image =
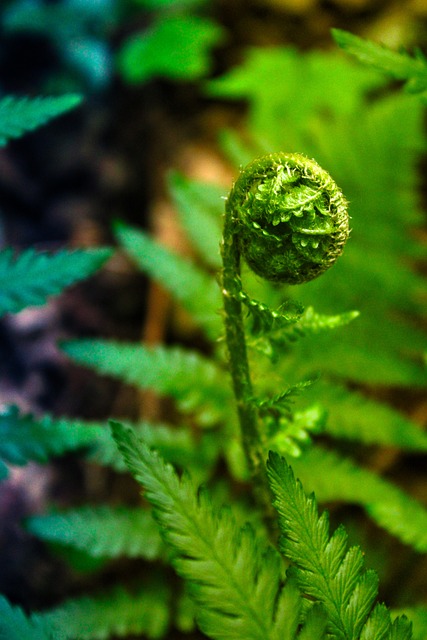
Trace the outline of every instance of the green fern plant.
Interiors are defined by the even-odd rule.
[[[411,349],[399,350],[410,321],[397,322],[392,315],[401,303],[406,313],[420,314],[421,304],[412,296],[420,281],[409,268],[396,269],[401,245],[410,257],[420,256],[419,246],[402,232],[417,219],[412,143],[421,148],[417,107],[402,118],[408,103],[395,98],[368,107],[364,97],[368,89],[382,86],[382,80],[333,57],[280,50],[273,54],[252,52],[260,70],[252,78],[252,140],[246,147],[229,134],[225,145],[241,160],[251,149],[276,152],[282,133],[271,131],[271,109],[285,100],[287,118],[295,125],[286,147],[293,153],[268,156],[241,173],[227,200],[222,256],[225,266],[219,288],[214,274],[220,266],[221,189],[171,175],[171,192],[200,259],[192,262],[177,256],[139,230],[120,222],[115,225],[116,240],[138,267],[162,283],[187,310],[212,346],[208,356],[180,346],[151,347],[103,340],[68,341],[60,346],[75,362],[175,401],[178,425],[112,423],[116,447],[106,424],[59,418],[26,416],[13,409],[0,414],[0,429],[7,439],[0,453],[5,464],[21,464],[80,449],[87,459],[123,472],[127,467],[144,488],[144,503],[138,507],[88,506],[30,517],[25,526],[41,539],[108,561],[121,556],[145,559],[149,578],[105,593],[92,593],[30,616],[2,601],[1,632],[7,635],[16,626],[22,636],[100,638],[141,634],[149,638],[168,637],[173,630],[192,631],[194,616],[201,631],[211,638],[423,640],[426,632],[426,609],[422,605],[411,610],[395,597],[402,613],[414,618],[414,635],[407,619],[376,603],[378,581],[374,571],[364,569],[363,555],[358,546],[349,546],[342,526],[330,536],[327,515],[318,516],[315,498],[306,496],[284,456],[304,485],[322,501],[360,505],[377,524],[419,553],[426,551],[427,509],[397,486],[357,463],[340,450],[342,442],[387,446],[418,453],[426,452],[427,438],[409,418],[364,393],[368,382],[424,385],[425,374],[411,355],[423,341],[422,331],[411,332]],[[348,229],[343,196],[327,173],[295,151],[294,146],[331,164],[336,147],[338,175],[352,204],[353,238],[342,260],[318,278],[341,252]],[[282,61],[287,70],[288,93],[262,92],[271,59]],[[349,137],[357,120],[361,136],[376,130],[377,157],[359,144],[349,157]],[[389,154],[391,144],[386,134],[392,124],[399,128],[409,146],[394,148],[393,161],[380,166],[376,160]],[[362,178],[356,169],[362,161],[372,173],[374,185],[364,193],[365,205],[355,198]],[[292,94],[292,80],[305,72],[308,89],[302,105]],[[359,294],[375,276],[377,305],[372,309]],[[283,272],[294,283],[313,277],[293,294],[276,285]],[[240,262],[240,252],[261,275],[267,265],[275,283],[264,283]],[[183,580],[173,592],[168,588],[170,563]],[[366,261],[379,237],[384,263]],[[379,193],[387,193],[387,229],[381,223]],[[359,222],[369,212],[372,224],[369,239]],[[231,91],[224,79],[211,84],[211,91]],[[389,188],[397,166],[402,189]],[[222,331],[221,294],[225,302],[226,335]],[[359,232],[367,243],[352,251]],[[399,213],[402,203],[411,214],[409,221]],[[311,443],[321,431],[326,444]],[[234,393],[226,376],[230,364]],[[339,133],[331,145],[330,130]],[[366,306],[358,318],[359,301]],[[392,283],[396,290],[386,301]],[[392,220],[399,232],[389,231]],[[351,78],[351,88],[340,81]]]

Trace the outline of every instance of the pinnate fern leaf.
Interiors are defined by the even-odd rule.
[[[160,556],[162,544],[157,525],[153,520],[150,512],[143,508],[109,507],[104,505],[93,507],[87,506],[62,513],[55,513],[30,517],[26,522],[27,529],[32,533],[43,540],[73,547],[85,552],[95,557],[139,557],[149,560],[154,560]]]
[[[214,184],[199,181],[185,177],[177,172],[172,172],[169,177],[169,191],[174,203],[182,225],[203,262],[217,271],[221,268],[222,264],[220,253],[220,242],[222,235],[222,216],[224,212],[224,189]]]
[[[152,451],[129,430],[117,423],[111,423],[115,440],[131,472],[144,488],[145,496],[153,505],[155,517],[160,526],[164,539],[174,552],[174,565],[178,573],[192,584],[192,594],[198,605],[198,623],[203,632],[215,639],[235,639],[260,640],[279,639],[294,640],[289,630],[295,630],[295,625],[283,614],[287,598],[295,599],[295,592],[290,585],[281,588],[283,568],[279,557],[274,550],[257,540],[251,527],[238,528],[230,511],[215,509],[206,492],[197,492],[189,477],[185,475],[180,479],[170,465],[165,463],[156,452]]]
[[[364,569],[363,554],[358,547],[347,548],[347,535],[343,527],[339,527],[331,536],[329,532],[328,514],[325,512],[319,517],[314,495],[307,497],[300,482],[296,480],[291,469],[283,458],[274,452],[270,452],[267,468],[270,485],[275,499],[274,503],[279,515],[279,525],[281,533],[280,547],[285,556],[293,562],[293,573],[302,592],[314,600],[322,603],[328,614],[330,636],[337,640],[357,640],[358,638],[379,640],[392,638],[390,612],[384,607],[377,607],[371,612],[377,593],[378,580],[374,571]],[[395,627],[394,638],[404,640],[411,637],[409,623],[403,620]],[[379,635],[372,635],[370,630],[374,630]]]
[[[397,447],[404,450],[418,452],[427,452],[427,434],[416,424],[407,417],[391,407],[385,404],[367,397],[355,391],[351,391],[336,383],[320,381],[308,391],[310,402],[321,402],[328,410],[328,419],[325,430],[335,438],[340,439],[360,442],[369,445],[373,444]]]
[[[359,466],[350,459],[317,445],[306,451],[300,459],[293,460],[292,465],[307,490],[314,490],[318,499],[322,501],[338,500],[361,505],[376,522],[390,533],[419,552],[427,552],[427,510],[423,505],[403,491],[386,480],[379,477],[374,473]]]
[[[155,347],[99,340],[75,340],[62,343],[62,350],[76,362],[95,369],[100,373],[115,376],[123,381],[137,386],[143,389],[151,389],[161,394],[171,396],[177,400],[182,411],[189,412],[197,412],[201,424],[212,425],[223,416],[229,406],[229,414],[233,415],[231,394],[222,370],[212,362],[195,352],[179,348]]]
[[[36,306],[44,304],[49,296],[56,295],[72,284],[89,276],[99,269],[111,255],[111,250],[107,249],[76,250],[72,251],[63,250],[55,254],[41,253],[36,252],[32,249],[28,249],[16,257],[12,249],[6,249],[0,252],[0,316],[9,313],[16,313],[28,306]]]
[[[162,284],[184,307],[211,338],[216,339],[221,331],[221,320],[218,311],[221,307],[220,291],[215,279],[183,257],[179,256],[150,238],[147,234],[140,230],[120,222],[116,224],[116,236],[121,245],[137,265],[141,269]]]
[[[0,458],[11,464],[24,465],[30,460],[44,463],[51,457],[94,444],[99,434],[100,425],[84,424],[79,421],[71,421],[64,419],[55,420],[48,416],[38,419],[30,415],[20,415],[17,407],[9,406],[0,415]]]
[[[13,606],[2,596],[0,596],[0,638],[7,640],[65,640],[69,637],[66,632],[56,628],[55,626],[46,621],[40,620],[34,620],[28,617],[20,607]]]
[[[0,415],[0,479],[7,476],[8,470],[2,459],[9,464],[24,465],[30,460],[43,463],[56,456],[79,449],[84,449],[86,459],[99,465],[112,467],[115,471],[124,472],[127,468],[117,448],[106,423],[88,421],[64,417],[54,418],[48,414],[38,418],[28,414],[21,414],[15,406],[7,406]],[[172,427],[167,425],[143,421],[131,425],[135,432],[151,446],[155,447],[167,460],[184,468],[191,468],[193,473],[206,477],[218,457],[221,444],[214,433],[206,432],[197,440],[186,427]]]
[[[359,37],[346,31],[338,29],[333,29],[332,34],[337,44],[347,52],[355,57],[364,64],[384,72],[390,75],[394,78],[407,81],[406,90],[412,93],[420,93],[424,102],[427,100],[427,59],[419,49],[415,50],[413,57],[406,52],[397,52],[382,44],[378,44],[368,40]]]
[[[0,146],[4,146],[10,138],[17,138],[23,135],[27,132],[35,129],[56,117],[79,105],[82,101],[82,96],[75,94],[67,94],[62,96],[54,97],[20,98],[9,96],[3,98],[0,102]]]
[[[122,637],[144,634],[144,637],[154,640],[165,637],[170,621],[169,610],[169,590],[165,579],[162,584],[152,582],[149,589],[143,590],[137,593],[131,593],[120,588],[98,596],[90,596],[69,600],[55,608],[32,616],[39,623],[49,624],[60,630],[66,630],[70,638],[75,638],[81,640],[103,640],[111,636]]]

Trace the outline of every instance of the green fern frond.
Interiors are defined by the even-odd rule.
[[[17,407],[9,406],[0,415],[0,458],[11,464],[24,465],[30,460],[44,463],[51,457],[60,455],[66,452],[93,445],[97,440],[100,429],[99,425],[84,424],[79,421],[71,421],[64,419],[53,419],[47,415],[39,420],[30,415],[20,415]]]
[[[28,306],[36,306],[43,305],[49,296],[60,294],[67,287],[91,275],[102,266],[112,253],[110,249],[98,249],[69,251],[64,250],[55,254],[39,253],[30,248],[16,257],[12,249],[6,249],[0,252],[0,316],[9,313],[16,313]]]
[[[427,99],[427,59],[419,49],[415,50],[413,57],[404,51],[400,52],[394,51],[385,45],[376,43],[359,37],[346,31],[338,29],[332,29],[332,34],[337,44],[349,54],[355,57],[362,63],[368,66],[379,70],[388,74],[394,78],[407,81],[406,88],[408,92],[415,93],[420,93],[424,101]]]
[[[4,146],[10,139],[19,137],[28,132],[33,130],[79,105],[82,101],[83,97],[77,94],[69,94],[56,97],[19,98],[11,96],[7,96],[0,101],[0,146]]]
[[[233,415],[231,393],[223,372],[212,362],[195,352],[179,348],[155,347],[99,340],[77,340],[61,343],[61,349],[77,363],[90,367],[101,373],[117,377],[125,382],[135,385],[143,389],[151,389],[163,395],[169,395],[177,400],[180,408],[184,412],[197,412],[200,423],[207,426],[214,424],[223,416],[229,406],[229,416]]]
[[[216,271],[220,270],[222,263],[219,248],[222,235],[222,226],[221,222],[224,211],[224,189],[214,184],[206,183],[188,178],[176,172],[169,174],[168,184],[170,193],[178,213],[182,225],[191,240],[201,259],[205,263]]]
[[[361,505],[378,524],[406,544],[410,545],[419,552],[423,553],[427,552],[427,509],[412,497],[372,472],[359,466],[348,458],[343,457],[335,452],[316,446],[307,450],[301,458],[293,460],[292,465],[307,490],[315,492],[318,499],[323,502],[336,500]]]
[[[285,556],[293,562],[293,571],[302,592],[314,600],[322,603],[328,614],[330,635],[337,640],[356,640],[357,638],[383,640],[391,636],[387,634],[391,627],[390,612],[384,607],[377,607],[371,612],[377,593],[378,580],[374,571],[364,569],[363,554],[358,547],[347,548],[347,535],[343,527],[339,527],[330,537],[328,515],[325,511],[319,518],[315,496],[307,497],[300,482],[296,480],[291,469],[283,458],[274,452],[270,452],[267,468],[270,485],[275,498],[274,505],[279,513],[279,525],[281,533],[280,547]],[[395,637],[404,640],[408,637],[402,629]],[[374,636],[370,635],[371,629],[381,630],[381,634]]]
[[[37,418],[31,415],[20,414],[15,406],[6,406],[0,415],[0,480],[8,474],[7,466],[2,464],[2,459],[9,464],[24,465],[30,460],[43,463],[56,456],[79,449],[85,449],[85,458],[99,465],[112,467],[116,471],[121,472],[128,470],[117,448],[106,423],[61,417],[57,418],[47,415]],[[215,432],[205,432],[197,439],[186,427],[175,427],[144,421],[140,423],[127,424],[151,446],[156,448],[165,459],[182,468],[188,468],[198,477],[207,478],[219,454],[221,443]]]
[[[33,619],[40,623],[49,624],[60,630],[66,630],[70,638],[77,638],[81,640],[104,640],[111,636],[124,637],[143,634],[151,640],[165,637],[170,622],[169,605],[170,594],[166,579],[161,582],[151,581],[150,588],[133,594],[119,588],[102,595],[83,597],[67,601],[63,604],[55,608],[42,613],[34,614]]]
[[[205,479],[209,476],[210,472],[218,457],[221,446],[220,440],[215,432],[204,431],[199,438],[195,438],[188,428],[182,427],[173,427],[162,424],[146,422],[129,424],[126,420],[125,424],[134,430],[138,437],[144,440],[148,446],[155,448],[166,460],[180,467],[191,470],[192,475]],[[113,467],[116,471],[123,472],[127,467],[112,438],[110,430],[105,428],[105,425],[100,425],[98,435],[87,455],[88,459],[99,464]]]
[[[70,637],[65,630],[61,630],[46,621],[34,620],[28,617],[20,607],[13,606],[2,596],[0,596],[0,638],[7,640],[65,640]]]
[[[306,308],[302,315],[295,324],[285,330],[283,337],[289,341],[293,341],[311,334],[315,335],[322,332],[333,331],[340,327],[350,323],[360,315],[358,311],[352,311],[343,313],[336,315],[318,314],[311,306]]]
[[[275,331],[280,331],[298,322],[302,316],[303,312],[303,307],[296,302],[291,301],[285,302],[278,310],[271,310],[269,306],[252,298],[243,291],[240,291],[238,295],[239,300],[245,305],[252,320],[251,329],[252,336],[257,336]]]
[[[427,452],[427,434],[417,425],[407,417],[391,407],[385,404],[367,397],[355,391],[350,391],[343,386],[328,381],[323,383],[322,379],[308,391],[309,402],[317,402],[328,408],[328,418],[325,431],[335,438],[354,441],[369,445],[376,445],[391,446],[410,451]]]
[[[282,606],[285,606],[286,590],[281,588],[283,568],[277,553],[256,540],[253,530],[248,526],[239,530],[229,510],[218,510],[214,508],[206,492],[198,493],[188,476],[178,477],[170,465],[164,463],[158,454],[149,450],[131,431],[116,423],[111,423],[115,440],[131,472],[144,488],[146,497],[152,504],[164,538],[175,552],[174,566],[179,574],[193,584],[192,595],[198,604],[198,622],[203,632],[215,639],[230,639],[264,640],[284,638],[291,640],[287,632],[289,621],[282,618]]]
[[[62,513],[55,513],[30,517],[26,522],[27,529],[33,534],[46,541],[53,542],[79,549],[95,557],[116,557],[120,556],[144,558],[148,560],[153,560],[161,556],[162,544],[157,525],[153,520],[150,512],[142,508],[109,507],[104,505],[91,507],[87,506]]]
[[[219,313],[221,306],[221,298],[219,288],[214,278],[210,276],[188,260],[174,253],[153,240],[142,231],[121,222],[115,224],[116,236],[121,245],[137,265],[141,269],[162,284],[184,307],[212,339],[216,339],[221,331],[221,319]]]
[[[254,400],[261,416],[277,413],[279,415],[283,415],[287,417],[291,417],[291,404],[295,401],[295,397],[302,393],[306,389],[313,385],[315,381],[313,379],[300,382],[290,386],[284,391],[272,398]]]

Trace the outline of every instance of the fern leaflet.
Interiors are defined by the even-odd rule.
[[[59,629],[45,621],[41,620],[33,620],[27,616],[20,607],[13,606],[2,596],[0,596],[0,638],[7,640],[65,640],[69,637],[66,632]]]
[[[319,402],[328,407],[328,418],[325,431],[333,436],[334,438],[360,442],[369,445],[375,444],[398,447],[404,450],[423,452],[427,451],[427,434],[411,420],[388,405],[366,397],[355,391],[350,391],[338,384],[320,381],[308,391],[310,401]]]
[[[0,146],[4,146],[10,138],[17,138],[25,134],[26,132],[31,131],[48,122],[52,119],[79,105],[82,101],[82,96],[75,94],[66,94],[66,95],[55,97],[19,98],[11,96],[4,97],[0,102]]]
[[[117,423],[111,423],[115,440],[131,472],[144,488],[146,497],[152,504],[165,541],[170,545],[175,554],[174,565],[178,573],[193,584],[192,594],[198,605],[198,622],[203,632],[214,639],[280,640],[293,638],[288,634],[289,620],[281,614],[290,588],[282,588],[282,565],[279,557],[273,549],[257,542],[253,530],[249,525],[241,529],[237,527],[230,511],[213,509],[211,501],[206,492],[197,493],[190,479],[185,474],[180,480],[169,464],[165,464],[157,453],[151,451],[129,430]]]
[[[100,427],[98,425],[84,424],[78,421],[70,421],[63,419],[54,420],[47,415],[39,420],[30,415],[20,416],[17,407],[9,406],[0,415],[0,458],[11,464],[24,465],[30,460],[45,463],[50,457],[93,444],[98,436]]]
[[[57,543],[79,549],[95,557],[140,557],[150,560],[160,557],[162,546],[158,528],[147,510],[142,508],[130,508],[120,507],[116,508],[104,506],[90,507],[86,506],[81,508],[65,512],[31,517],[26,521],[27,529],[36,536],[44,540]]]
[[[178,348],[153,347],[99,340],[76,340],[62,343],[60,348],[76,362],[94,368],[100,373],[111,375],[143,389],[151,389],[163,395],[169,395],[177,400],[182,411],[187,412],[196,412],[202,425],[213,425],[223,416],[228,407],[229,416],[233,415],[231,392],[226,383],[223,372],[212,362],[195,352]]]
[[[385,45],[376,43],[359,37],[346,31],[338,29],[333,29],[332,34],[338,45],[365,65],[375,68],[388,74],[397,79],[407,81],[406,88],[409,93],[420,93],[425,103],[427,97],[427,59],[419,49],[415,49],[414,56],[410,56],[407,52],[395,52]]]
[[[65,288],[89,276],[101,267],[106,260],[111,256],[111,249],[97,249],[68,251],[64,250],[54,254],[36,252],[32,249],[28,249],[16,257],[12,249],[6,249],[0,252],[0,316],[9,313],[16,313],[28,306],[36,306],[44,304],[49,296],[58,294]]]
[[[169,190],[175,204],[181,223],[199,254],[201,259],[216,271],[220,270],[222,263],[219,248],[222,234],[221,221],[224,209],[223,189],[213,184],[200,182],[186,177],[174,171],[169,177]]]
[[[150,582],[150,588],[133,594],[119,588],[102,595],[83,597],[67,601],[63,604],[51,610],[33,615],[33,619],[40,623],[49,624],[60,630],[66,630],[69,636],[81,640],[103,640],[111,636],[124,637],[143,634],[151,640],[165,637],[169,624],[169,590],[165,579],[160,583]]]
[[[321,447],[317,446],[306,451],[300,459],[295,459],[292,464],[296,472],[308,490],[314,490],[319,500],[323,501],[340,500],[363,506],[374,520],[393,535],[420,552],[427,552],[427,510],[416,500],[395,486],[368,470],[360,467],[349,459]]]
[[[116,236],[122,246],[142,270],[161,283],[186,309],[211,338],[216,339],[221,331],[221,320],[218,312],[221,307],[220,289],[214,279],[183,257],[179,256],[157,243],[142,231],[121,223],[116,223]]]
[[[393,615],[400,616],[405,615],[410,618],[413,624],[413,640],[424,640],[427,636],[427,608],[424,604],[412,607],[406,607],[402,609],[397,610],[393,610]]]
[[[307,497],[300,482],[295,480],[292,470],[278,454],[270,452],[267,468],[271,488],[275,497],[274,503],[279,515],[279,525],[281,532],[280,547],[285,556],[291,560],[298,585],[303,593],[324,605],[329,617],[329,631],[335,640],[352,640],[374,638],[380,640],[391,638],[391,621],[389,611],[384,607],[378,607],[370,614],[377,591],[377,577],[374,571],[364,569],[363,554],[357,546],[347,550],[347,535],[343,527],[339,527],[331,537],[329,533],[328,514],[325,512],[319,517],[314,496]],[[395,640],[407,640],[408,636],[405,630],[410,629],[410,623],[403,621]],[[370,629],[381,630],[381,634],[374,636],[370,635]]]

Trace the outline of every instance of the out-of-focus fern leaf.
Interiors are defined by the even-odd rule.
[[[127,423],[135,432],[141,438],[151,447],[156,448],[166,460],[182,468],[189,469],[194,476],[206,479],[219,454],[220,442],[216,434],[205,431],[201,437],[196,439],[187,428],[172,427],[162,424],[143,422],[134,424]],[[96,463],[113,467],[117,471],[122,472],[128,469],[109,431],[103,424],[99,429],[99,433],[94,446],[90,449],[87,457]]]
[[[28,617],[21,608],[11,605],[4,597],[0,596],[0,638],[7,640],[65,640],[72,636],[67,635],[66,630],[59,629],[46,621],[34,620]]]
[[[417,605],[419,606],[409,607],[397,610],[393,610],[393,614],[397,616],[405,615],[412,621],[413,625],[413,640],[424,640],[427,636],[427,607],[424,605]]]
[[[366,65],[388,74],[394,78],[407,81],[405,88],[409,93],[420,93],[423,101],[427,102],[427,59],[420,50],[416,48],[413,57],[406,52],[396,52],[385,45],[372,42],[340,29],[332,29],[332,34],[335,40],[340,47]]]
[[[16,407],[8,406],[0,414],[0,479],[7,476],[7,466],[2,463],[2,457],[7,463],[22,465],[31,460],[44,463],[51,457],[84,448],[86,459],[101,465],[110,466],[120,473],[127,468],[117,448],[106,423],[67,418],[54,418],[48,415],[38,418],[31,415],[21,415]],[[191,434],[189,429],[145,422],[130,425],[149,445],[154,447],[169,461],[183,468],[188,468],[195,475],[206,478],[218,456],[221,444],[215,432],[206,432],[198,440]]]
[[[90,367],[101,373],[117,377],[123,381],[137,386],[143,389],[151,389],[163,395],[169,395],[177,400],[182,411],[187,412],[197,412],[200,423],[207,426],[214,424],[227,413],[234,415],[231,392],[227,384],[223,371],[212,362],[195,352],[179,348],[155,347],[99,340],[75,340],[62,343],[62,350],[77,363]]]
[[[214,278],[210,276],[188,260],[174,253],[157,243],[142,231],[122,223],[116,223],[116,236],[120,244],[140,268],[161,283],[176,299],[180,301],[193,318],[206,332],[213,339],[217,338],[221,330],[222,323],[218,312],[221,307],[221,299],[219,287]]]
[[[307,391],[307,402],[318,402],[327,408],[328,416],[325,431],[336,438],[360,442],[369,445],[373,444],[398,447],[403,450],[425,452],[427,451],[427,434],[418,426],[408,418],[391,407],[364,396],[360,393],[348,390],[342,386],[321,380]]]
[[[311,447],[302,457],[292,461],[293,468],[309,492],[314,490],[319,501],[337,500],[361,505],[378,524],[406,544],[410,545],[419,552],[427,552],[427,509],[416,500],[389,482],[379,477],[374,473],[359,466],[349,459],[320,447]]]
[[[290,48],[278,47],[270,49],[254,48],[247,51],[245,61],[222,77],[206,82],[206,90],[209,95],[235,99],[247,98],[250,102],[250,112],[249,119],[250,129],[257,134],[265,133],[267,127],[280,130],[289,116],[293,125],[300,129],[304,122],[313,117],[313,102],[316,101],[316,111],[328,113],[338,111],[343,114],[351,113],[356,106],[361,104],[364,92],[383,83],[383,79],[375,72],[368,72],[338,57],[316,51],[304,55]],[[291,134],[291,137],[281,150],[294,151],[294,137],[288,124],[285,135]],[[330,83],[332,73],[339,78],[339,82]],[[301,82],[309,89],[301,93]],[[325,92],[325,86],[329,86],[331,91]],[[276,136],[287,137],[277,131]],[[266,143],[271,144],[272,140],[267,138]],[[280,107],[284,107],[284,112],[280,112]],[[333,65],[335,71],[330,70]]]
[[[181,222],[202,260],[208,265],[217,270],[222,266],[219,248],[222,231],[221,218],[224,211],[224,189],[213,184],[205,183],[187,178],[177,172],[172,172],[169,177],[169,190],[177,209]]]
[[[329,631],[336,640],[348,640],[356,638],[383,640],[391,637],[392,624],[389,611],[383,606],[378,606],[371,612],[377,593],[377,577],[374,571],[365,569],[362,551],[357,547],[348,548],[347,535],[343,527],[338,528],[330,537],[328,515],[325,511],[319,518],[315,496],[307,497],[300,482],[296,480],[291,469],[283,458],[271,451],[268,462],[267,469],[271,488],[275,498],[274,505],[279,513],[279,525],[281,533],[280,547],[285,556],[291,560],[298,585],[302,592],[311,598],[322,603],[327,611],[329,619]],[[399,634],[395,635],[396,639],[407,640],[411,624],[403,619]],[[371,635],[370,630],[375,630],[376,635]]]
[[[44,304],[49,296],[58,294],[64,289],[72,284],[89,276],[99,269],[112,253],[110,249],[95,249],[89,250],[61,251],[55,254],[40,253],[30,249],[26,250],[17,257],[11,249],[6,249],[0,252],[0,316],[9,313],[15,313],[27,306],[36,306]]]
[[[0,457],[10,464],[23,465],[29,461],[46,462],[50,457],[60,455],[66,452],[91,445],[95,442],[99,433],[99,426],[89,424],[85,425],[78,421],[71,421],[64,419],[55,420],[47,416],[37,419],[30,415],[20,416],[17,407],[9,407],[0,414]]]
[[[0,146],[4,146],[10,139],[20,137],[26,133],[33,130],[79,105],[82,100],[82,96],[75,94],[69,94],[57,97],[19,98],[11,96],[7,96],[0,101]]]
[[[70,638],[77,638],[81,640],[104,640],[112,635],[120,637],[143,634],[150,639],[164,638],[169,626],[169,599],[170,595],[166,579],[161,582],[152,581],[149,588],[138,593],[130,593],[120,588],[100,596],[86,597],[70,600],[55,608],[32,616],[35,620],[53,625],[59,629],[66,630]]]
[[[112,423],[113,434],[131,472],[144,488],[146,497],[152,504],[164,537],[175,553],[174,565],[178,573],[194,585],[192,594],[198,605],[198,623],[203,632],[212,638],[221,639],[241,638],[265,640],[293,637],[288,635],[290,623],[282,614],[287,594],[286,588],[281,588],[283,567],[277,553],[270,547],[266,547],[256,539],[254,532],[249,526],[239,530],[229,510],[216,510],[206,492],[199,493],[186,475],[180,480],[170,465],[164,463],[157,453],[149,450],[131,431],[116,423]]]
[[[158,558],[161,552],[162,544],[157,525],[153,520],[150,512],[141,508],[109,507],[105,506],[85,507],[65,512],[30,517],[26,522],[26,526],[31,533],[44,540],[76,548],[96,557],[116,557],[120,556],[139,557],[151,560]]]
[[[143,83],[154,77],[165,77],[177,80],[193,80],[208,74],[211,68],[210,53],[211,49],[223,39],[223,30],[219,25],[205,18],[172,14],[157,19],[145,33],[137,34],[126,41],[119,53],[118,60],[119,70],[125,80],[130,83]]]

